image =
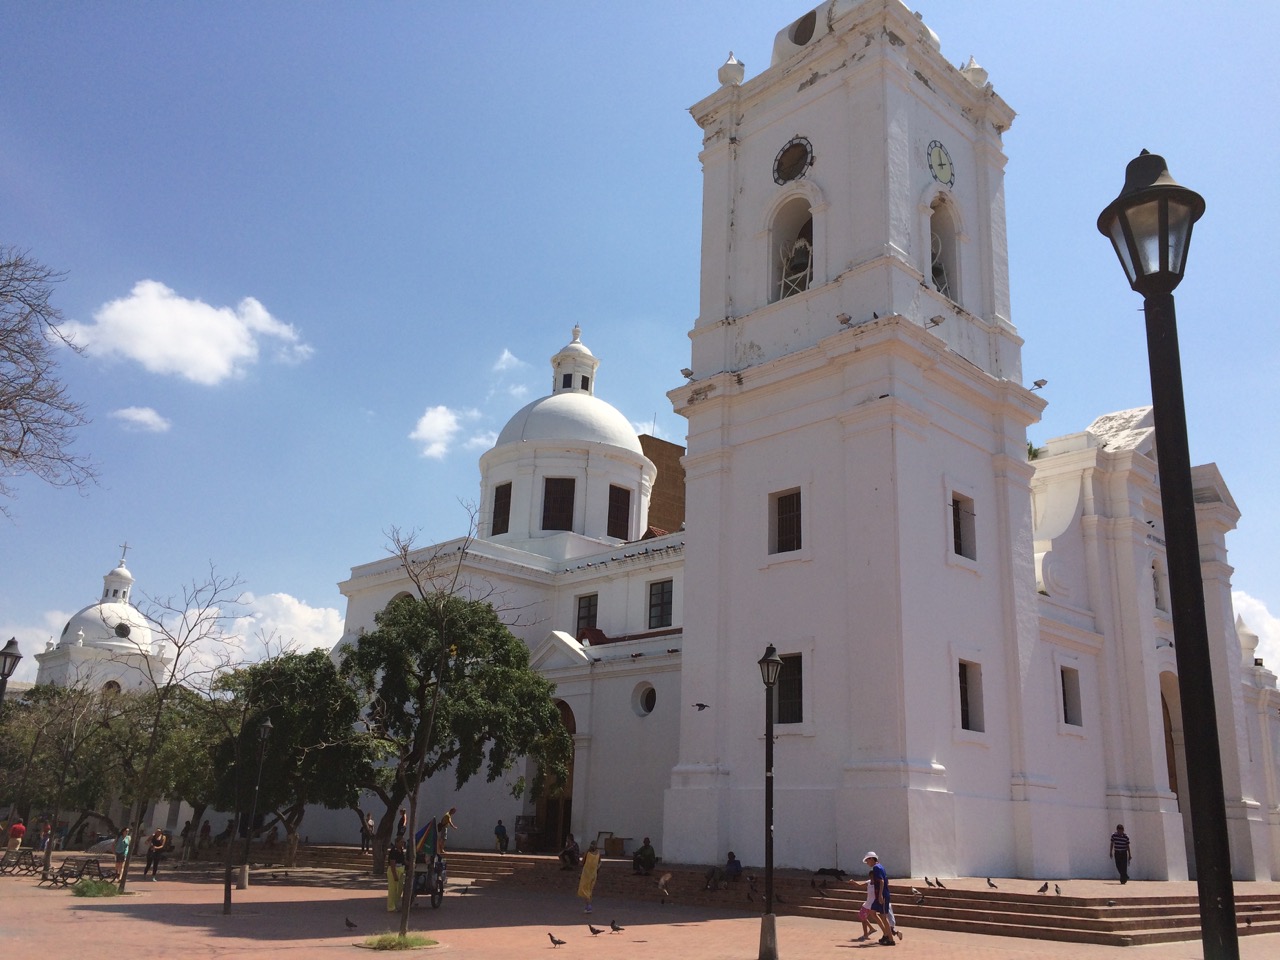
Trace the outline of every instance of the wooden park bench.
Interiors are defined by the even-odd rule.
[[[98,859],[91,857],[66,857],[56,871],[45,878],[41,879],[40,884],[48,882],[56,886],[69,886],[88,876],[96,879],[107,880],[112,879],[113,875],[102,870]]]
[[[12,874],[16,873],[33,874],[41,871],[42,865],[37,863],[32,849],[21,849],[14,851],[5,851],[3,857],[0,861],[0,874]]]

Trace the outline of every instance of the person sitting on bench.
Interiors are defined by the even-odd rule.
[[[633,856],[633,871],[637,874],[650,875],[656,864],[656,854],[649,837],[644,837],[643,843]]]

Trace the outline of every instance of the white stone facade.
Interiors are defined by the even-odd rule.
[[[642,539],[657,472],[623,417],[594,395],[598,363],[578,337],[553,358],[553,393],[518,412],[482,461],[478,538],[426,548],[467,551],[466,573],[502,606],[572,717],[576,747],[571,805],[518,805],[502,786],[429,784],[425,815],[459,804],[459,845],[488,846],[495,819],[537,814],[549,834],[649,836],[667,860],[718,863],[730,847],[749,865],[763,862],[763,691],[756,662],[771,643],[788,663],[776,734],[776,860],[781,866],[859,868],[863,851],[876,848],[894,875],[1111,876],[1104,843],[1118,821],[1134,836],[1136,878],[1186,878],[1190,848],[1178,797],[1185,772],[1150,410],[1113,413],[1029,458],[1027,434],[1045,402],[1021,383],[1021,339],[1010,321],[1001,136],[1015,117],[975,62],[959,70],[940,55],[935,35],[898,0],[832,0],[779,32],[772,66],[748,81],[733,58],[720,69],[721,88],[691,108],[704,133],[702,284],[686,383],[667,395],[687,422],[685,529]],[[1240,514],[1215,466],[1194,473],[1235,876],[1280,878],[1280,692],[1232,609],[1226,538]],[[410,584],[391,559],[356,567],[341,587],[349,602],[343,643],[372,627],[374,614]],[[309,812],[310,836],[354,836],[354,817]],[[556,482],[569,480],[572,508],[547,506]],[[584,598],[593,597],[595,634],[581,630]]]

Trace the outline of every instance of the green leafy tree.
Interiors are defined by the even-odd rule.
[[[296,855],[299,831],[308,804],[318,804],[330,809],[355,808],[361,784],[372,780],[377,741],[357,727],[362,704],[352,686],[340,677],[334,663],[323,650],[304,654],[286,653],[236,671],[224,679],[224,686],[247,705],[250,714],[236,741],[224,740],[216,766],[226,772],[218,786],[218,802],[249,810],[255,785],[248,777],[235,778],[233,760],[237,745],[241,756],[258,757],[260,723],[269,717],[272,733],[262,746],[265,751],[257,809],[262,812],[272,811],[286,832],[288,866]]]
[[[573,746],[553,700],[554,686],[530,668],[527,647],[509,631],[490,602],[466,596],[473,591],[464,581],[465,543],[425,553],[413,549],[412,540],[392,531],[392,543],[419,595],[395,598],[375,619],[376,627],[343,651],[338,670],[360,694],[366,723],[388,758],[366,785],[386,804],[375,847],[375,871],[383,869],[382,855],[399,805],[408,799],[410,837],[415,833],[418,790],[427,778],[451,769],[457,788],[482,771],[489,782],[497,780],[522,757],[532,758],[542,771],[564,781]],[[407,933],[413,861],[410,856],[401,914],[401,936]]]

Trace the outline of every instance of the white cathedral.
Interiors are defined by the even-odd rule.
[[[720,86],[690,111],[705,134],[701,292],[685,383],[667,395],[688,426],[686,450],[637,433],[598,393],[598,364],[578,332],[552,359],[552,392],[517,412],[482,459],[477,537],[431,546],[424,554],[465,547],[467,575],[501,594],[536,669],[552,681],[576,750],[563,797],[515,801],[504,784],[471,783],[455,794],[448,776],[427,783],[422,815],[458,805],[458,845],[489,846],[495,821],[529,817],[542,840],[649,837],[667,861],[717,863],[732,848],[746,864],[763,863],[765,692],[756,663],[772,643],[785,663],[775,694],[776,860],[780,866],[858,870],[863,851],[876,848],[893,875],[1111,876],[1105,841],[1118,822],[1134,837],[1134,877],[1179,880],[1192,874],[1185,759],[1150,408],[1112,413],[1030,455],[1027,433],[1046,403],[1022,382],[1021,339],[1011,322],[1001,142],[1015,115],[973,61],[960,70],[940,55],[938,37],[899,0],[829,0],[778,32],[769,68],[748,81],[733,56],[719,71]],[[1234,616],[1226,541],[1240,514],[1216,466],[1193,470],[1234,877],[1280,878],[1280,698],[1275,675],[1254,658],[1257,638]],[[394,557],[357,566],[340,586],[348,604],[342,645],[374,627],[374,615],[411,585]],[[314,841],[355,837],[352,814],[313,809],[303,829]]]

